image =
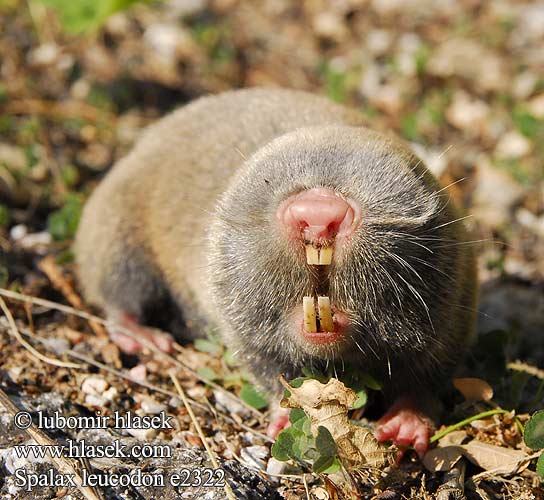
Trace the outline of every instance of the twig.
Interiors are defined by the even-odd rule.
[[[58,265],[56,263],[52,255],[50,255],[39,262],[38,267],[49,279],[54,287],[61,292],[68,302],[75,308],[82,311],[88,312],[80,296],[75,291],[72,285],[67,281]],[[106,337],[107,333],[102,325],[93,321],[89,321],[89,325],[95,334],[99,336]]]
[[[194,370],[185,363],[164,352],[159,349],[151,342],[145,338],[139,336],[129,329],[110,320],[105,320],[98,316],[77,309],[66,305],[43,299],[0,288],[0,295],[17,300],[34,304],[56,310],[98,323],[107,327],[109,326],[114,327],[118,331],[136,340],[141,344],[149,349],[161,358],[167,360],[177,366],[184,369],[198,380],[209,386],[222,392],[229,398],[244,406],[259,418],[263,417],[262,412],[250,406],[234,394],[217,384],[201,376]]]
[[[213,467],[216,469],[220,468],[219,464],[216,459],[214,454],[210,447],[199,423],[194,414],[183,389],[180,384],[175,372],[172,369],[169,374],[181,398],[203,444],[207,452]],[[224,487],[225,492],[229,500],[235,500],[235,498],[231,488],[226,479]]]
[[[495,409],[484,412],[478,414],[463,420],[459,422],[448,427],[442,431],[436,433],[430,438],[429,442],[433,443],[439,440],[448,434],[456,430],[461,428],[470,423],[474,421],[483,419],[493,415],[502,414],[507,414],[511,412],[501,409]]]
[[[79,472],[75,466],[76,462],[67,458],[62,456],[56,457],[49,453],[50,459],[57,469],[63,474],[72,475],[78,489],[87,500],[104,500],[104,498],[98,490],[93,487],[83,485],[83,480]],[[40,445],[48,447],[57,445],[58,444],[33,424],[26,429],[24,429],[26,433]],[[4,391],[0,387],[0,402],[7,410],[13,416],[19,412],[19,408],[14,404]]]
[[[304,473],[302,476],[304,488],[305,488],[305,492],[306,494],[307,500],[310,500],[309,488],[308,487],[306,476]]]
[[[59,367],[74,368],[79,369],[81,366],[75,363],[61,361],[44,355],[38,351],[24,339],[18,329],[13,317],[4,300],[0,296],[0,306],[10,326],[10,332],[17,340],[29,353],[33,357],[40,361]]]
[[[7,103],[4,108],[5,114],[42,115],[49,117],[59,119],[78,118],[82,118],[87,121],[94,122],[104,121],[113,125],[114,121],[114,116],[110,113],[98,109],[88,104],[82,102],[66,101],[51,101],[35,99],[25,99],[23,100],[15,100]]]
[[[508,363],[506,367],[510,370],[522,372],[529,374],[544,381],[544,370],[538,368],[518,360],[517,361]]]

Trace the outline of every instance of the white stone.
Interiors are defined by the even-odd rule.
[[[37,47],[29,52],[28,57],[27,55],[29,64],[34,65],[42,65],[46,66],[55,62],[60,53],[59,47],[53,43],[45,43]]]
[[[514,97],[521,99],[525,99],[531,95],[535,88],[538,81],[538,77],[535,73],[528,71],[524,71],[516,76],[513,81],[511,90]]]
[[[117,397],[119,393],[116,387],[112,386],[102,393],[102,397],[106,400],[108,401],[112,401]]]
[[[313,20],[313,27],[317,35],[322,37],[337,40],[343,40],[347,34],[347,30],[340,16],[336,13],[332,11],[323,11],[315,16]]]
[[[101,407],[105,406],[107,402],[105,398],[101,395],[97,394],[87,394],[85,397],[85,401],[86,405],[93,407]]]
[[[368,50],[372,53],[376,55],[381,55],[386,54],[390,47],[392,42],[392,38],[391,34],[387,31],[382,29],[375,29],[368,32],[366,39],[366,46]]]
[[[536,96],[530,100],[527,105],[529,112],[534,116],[539,119],[544,119],[544,93],[543,93]]]
[[[82,384],[81,389],[85,394],[96,394],[100,395],[108,388],[109,384],[104,378],[96,376],[90,376],[85,379]]]
[[[489,107],[484,101],[474,98],[461,91],[456,93],[452,102],[446,111],[446,118],[452,125],[460,129],[468,132],[472,135],[476,135],[480,134],[485,123],[489,115]]]
[[[442,150],[428,148],[418,143],[410,143],[411,146],[414,152],[423,162],[435,177],[440,177],[446,169],[448,165],[447,149],[440,149]]]
[[[151,429],[145,429],[127,428],[126,431],[132,436],[142,440],[150,440],[156,437],[158,433],[158,429],[149,428]]]
[[[532,143],[525,137],[517,131],[510,131],[502,136],[495,149],[495,153],[500,157],[507,158],[519,158],[528,154],[532,148]]]
[[[286,473],[289,467],[289,466],[286,462],[282,462],[273,457],[271,457],[268,461],[266,469],[266,473],[272,477],[281,475]]]
[[[11,228],[10,232],[10,236],[12,240],[16,241],[20,240],[25,236],[26,236],[28,232],[28,228],[24,225],[22,223]]]
[[[6,165],[9,169],[20,170],[25,168],[27,164],[27,159],[23,149],[20,148],[7,143],[0,143],[0,164]]]
[[[147,414],[158,414],[161,412],[167,412],[167,407],[163,404],[158,402],[152,399],[146,399],[141,402],[141,407],[143,411]]]
[[[21,238],[19,242],[23,248],[30,249],[39,246],[46,246],[50,245],[52,241],[52,237],[50,233],[46,231],[40,232],[27,234]]]
[[[524,193],[524,189],[508,174],[498,168],[491,165],[487,157],[481,157],[477,163],[477,168],[476,183],[472,198],[472,212],[477,215],[478,219],[491,229],[498,229],[509,222],[512,209]]]
[[[249,410],[245,406],[238,402],[232,397],[230,397],[223,392],[224,391],[214,390],[213,392],[216,403],[219,408],[228,412],[229,413],[233,413],[241,415],[245,415],[249,413]]]
[[[269,455],[269,448],[265,446],[254,445],[249,447],[242,448],[240,451],[240,455],[243,460],[252,467],[262,470],[266,470],[266,460]]]
[[[186,44],[186,36],[182,29],[177,25],[171,24],[158,23],[149,26],[144,33],[144,39],[147,44],[168,60],[171,60],[175,58],[179,47],[180,47]]]

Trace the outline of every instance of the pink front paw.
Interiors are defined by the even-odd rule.
[[[282,408],[272,411],[271,419],[266,432],[268,436],[275,439],[281,430],[282,430],[290,425],[289,416],[289,410]]]
[[[429,444],[429,440],[432,429],[432,424],[423,414],[418,411],[406,401],[399,401],[378,421],[375,435],[379,442],[392,440],[397,446],[413,446],[421,460],[427,451]]]

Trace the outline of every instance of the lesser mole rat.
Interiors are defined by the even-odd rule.
[[[169,311],[174,319],[183,317],[190,332],[202,331],[205,324],[217,329],[238,359],[250,369],[259,385],[271,394],[279,394],[278,375],[296,376],[304,366],[349,365],[380,378],[392,407],[378,423],[377,438],[413,445],[420,455],[426,451],[430,427],[424,415],[425,402],[459,359],[474,328],[476,285],[474,258],[462,222],[449,197],[410,149],[399,140],[363,127],[360,114],[305,92],[276,89],[247,89],[201,98],[170,114],[147,129],[130,154],[116,164],[90,198],[83,212],[75,244],[80,282],[88,300],[102,306],[110,317],[155,343],[164,352],[172,348],[172,337],[147,326],[150,317]],[[142,347],[130,337],[111,330],[112,338],[128,353]],[[273,435],[285,424],[285,416],[278,416],[269,427]]]

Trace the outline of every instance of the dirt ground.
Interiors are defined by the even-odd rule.
[[[189,100],[208,93],[249,86],[279,86],[314,91],[362,112],[376,129],[391,131],[406,139],[467,213],[479,257],[480,307],[477,338],[462,374],[487,380],[495,392],[492,401],[467,403],[457,393],[443,426],[485,410],[501,408],[515,413],[522,423],[544,403],[544,3],[536,1],[418,0],[172,0],[154,4],[137,4],[110,17],[94,31],[73,35],[41,1],[0,0],[0,287],[5,309],[0,320],[0,389],[24,402],[50,394],[61,395],[73,410],[106,412],[163,408],[175,415],[178,430],[157,436],[182,448],[203,447],[193,422],[177,396],[167,370],[173,365],[218,458],[248,464],[265,486],[255,498],[335,498],[333,488],[316,475],[271,477],[270,442],[264,436],[267,410],[252,410],[198,379],[210,378],[236,395],[247,382],[220,345],[213,341],[180,347],[174,361],[148,351],[140,356],[126,356],[110,343],[102,325],[76,312],[101,313],[82,301],[75,278],[71,244],[83,202],[114,162],[127,152],[146,125]],[[411,454],[391,473],[360,477],[360,498],[448,498],[438,491],[446,479],[443,472],[430,472]],[[515,472],[483,474],[483,468],[468,462],[465,473],[465,496],[470,499],[544,499],[544,490],[533,461]],[[492,416],[465,426],[468,436],[513,450],[527,450],[512,413]],[[8,316],[13,316],[24,340],[49,357],[78,363],[77,369],[37,360],[14,335]],[[10,472],[1,450],[10,444],[0,441],[0,492],[5,499],[28,498],[10,489]],[[69,311],[35,298],[69,306]],[[73,494],[58,488],[55,497]]]

